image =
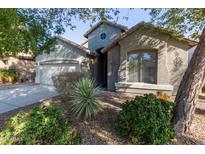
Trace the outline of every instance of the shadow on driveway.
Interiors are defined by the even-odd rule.
[[[15,88],[3,90],[0,90],[0,114],[3,113],[22,107],[32,104],[54,97],[58,96],[59,94],[54,87],[50,86],[42,85],[24,85],[26,86],[22,86]]]

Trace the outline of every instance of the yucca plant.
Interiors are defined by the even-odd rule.
[[[72,97],[73,97],[72,104],[71,108],[74,114],[78,117],[84,117],[85,119],[89,119],[96,114],[98,110],[102,110],[102,106],[101,105],[98,101],[99,97],[98,93],[100,89],[100,87],[96,85],[96,83],[92,80],[87,78],[83,78],[74,84],[73,88]]]

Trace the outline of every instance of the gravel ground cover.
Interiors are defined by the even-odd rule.
[[[119,145],[125,144],[129,144],[127,141],[119,137],[115,130],[115,123],[118,112],[121,111],[120,104],[127,100],[133,99],[133,95],[110,92],[103,91],[101,94],[102,98],[101,97],[100,102],[103,107],[103,111],[99,111],[96,116],[96,117],[90,120],[86,120],[78,119],[74,117],[70,109],[70,104],[68,100],[65,100],[60,97],[53,98],[39,103],[22,108],[0,115],[0,129],[2,129],[5,124],[11,116],[15,115],[18,111],[28,111],[35,106],[43,103],[47,105],[52,104],[61,105],[64,109],[64,113],[67,117],[73,121],[73,124],[76,130],[80,133],[83,140],[83,144],[88,145],[116,144]],[[193,120],[190,133],[185,136],[179,137],[168,144],[205,144],[205,104],[198,104],[196,108],[196,112],[193,117]]]

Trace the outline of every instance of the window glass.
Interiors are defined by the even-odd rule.
[[[156,83],[156,75],[157,71],[156,64],[156,52],[150,51],[137,51],[128,54],[129,76],[129,82],[139,82],[152,83]]]

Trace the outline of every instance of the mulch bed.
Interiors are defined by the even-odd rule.
[[[69,101],[66,100],[60,97],[58,97],[31,105],[26,107],[17,109],[18,110],[11,111],[0,116],[0,130],[1,130],[10,117],[14,115],[18,112],[23,110],[24,111],[28,111],[35,106],[41,104],[53,104],[62,106],[64,109],[64,113],[68,118],[72,120],[74,126],[77,131],[81,136],[83,140],[83,144],[88,145],[97,145],[108,144],[115,145],[129,144],[127,141],[121,138],[117,134],[115,130],[115,123],[117,115],[120,110],[120,104],[127,100],[129,100],[133,97],[126,94],[117,93],[111,92],[102,92],[101,95],[102,97],[100,101],[103,107],[103,111],[98,112],[94,118],[90,120],[82,120],[78,119],[71,113]],[[169,143],[170,144],[205,144],[205,111],[200,105],[196,111],[191,128],[191,132],[185,136],[181,136]],[[205,105],[204,108],[205,110]]]
[[[28,111],[34,107],[41,104],[47,104],[45,105],[53,104],[62,106],[64,109],[64,114],[71,120],[72,120],[74,126],[77,131],[81,136],[83,140],[83,144],[90,145],[114,144],[120,145],[121,144],[128,144],[125,140],[116,135],[114,123],[115,123],[116,118],[117,114],[121,109],[120,108],[120,104],[124,102],[125,100],[130,99],[130,96],[126,96],[125,94],[119,94],[108,92],[102,92],[102,97],[99,102],[103,105],[103,110],[98,112],[96,116],[90,120],[82,120],[78,119],[71,113],[69,101],[62,99],[64,98],[58,97],[41,102],[11,111],[0,115],[0,130],[1,130],[8,120],[9,118],[13,116],[20,111]]]
[[[114,124],[118,113],[121,109],[120,108],[120,104],[124,102],[125,100],[130,99],[130,97],[125,95],[126,94],[118,94],[110,92],[102,92],[101,94],[102,98],[100,99],[100,103],[101,103],[103,107],[103,111],[99,111],[95,117],[90,120],[82,120],[78,119],[71,113],[70,106],[68,101],[60,100],[62,101],[53,102],[53,104],[61,104],[65,110],[65,114],[68,118],[72,120],[74,126],[77,130],[81,136],[83,140],[83,144],[88,145],[99,145],[110,144],[114,145],[129,144],[125,140],[119,137],[116,133]],[[47,101],[48,104],[51,101]]]

